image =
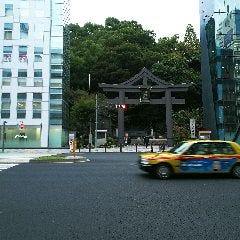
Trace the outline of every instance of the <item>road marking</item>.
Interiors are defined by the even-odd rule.
[[[0,172],[9,168],[19,165],[20,164],[0,164]]]

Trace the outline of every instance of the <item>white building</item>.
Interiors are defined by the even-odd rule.
[[[67,144],[67,139],[68,105],[65,99],[65,91],[69,84],[68,37],[66,25],[69,19],[69,5],[68,0],[0,0],[0,104],[1,108],[0,125],[6,124],[5,147],[60,147]],[[1,141],[3,135],[1,127]]]

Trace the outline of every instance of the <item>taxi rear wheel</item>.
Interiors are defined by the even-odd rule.
[[[172,174],[172,170],[171,167],[166,164],[161,164],[157,166],[156,169],[155,173],[158,178],[161,179],[168,179],[170,178]]]
[[[239,178],[240,178],[240,165],[235,165],[232,170],[232,173],[234,177]]]

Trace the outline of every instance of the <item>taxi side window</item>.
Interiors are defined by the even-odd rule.
[[[235,154],[236,153],[232,147],[229,143],[223,143],[221,147],[223,152],[223,154]]]
[[[209,142],[207,143],[195,143],[183,154],[188,155],[203,155],[220,154],[235,154],[235,152],[231,145],[229,143],[225,142]]]
[[[196,143],[192,145],[184,154],[189,155],[204,155],[209,154],[209,150],[207,149],[209,149],[208,144]]]
[[[210,153],[213,154],[235,154],[235,152],[230,144],[225,142],[220,142],[216,143],[211,143]]]

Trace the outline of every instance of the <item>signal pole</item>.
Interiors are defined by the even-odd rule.
[[[96,94],[95,97],[95,148],[97,148],[97,138],[98,124],[98,94]]]

